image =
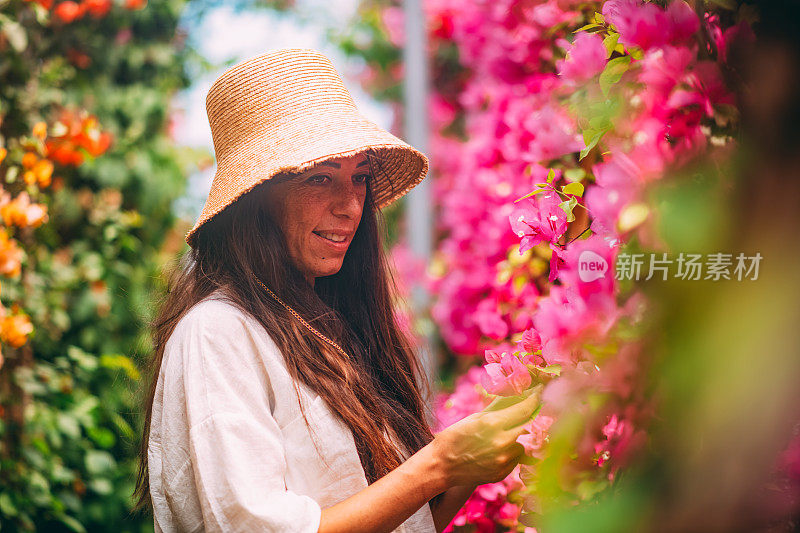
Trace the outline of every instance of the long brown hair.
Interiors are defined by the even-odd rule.
[[[294,177],[284,174],[258,185],[197,230],[195,245],[182,258],[169,277],[168,288],[153,323],[155,350],[146,370],[149,377],[145,407],[145,418],[135,493],[135,510],[150,504],[147,453],[154,393],[165,344],[180,319],[190,308],[218,288],[233,305],[257,319],[281,351],[291,376],[317,392],[352,431],[360,460],[370,484],[401,464],[396,447],[384,436],[384,430],[393,431],[403,446],[413,454],[433,439],[422,391],[430,395],[430,388],[411,344],[395,317],[396,287],[384,250],[378,211],[368,186],[362,218],[338,273],[316,279],[313,288],[291,262],[284,236],[262,201],[275,181]],[[258,278],[316,329],[341,346],[349,356],[349,360],[312,334],[258,284]]]

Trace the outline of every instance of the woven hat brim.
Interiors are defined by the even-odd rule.
[[[320,112],[302,119],[309,122],[308,127],[299,124],[296,116],[288,119],[284,129],[280,124],[271,123],[269,132],[244,139],[239,145],[224,150],[225,158],[217,162],[217,168],[210,193],[202,212],[195,225],[186,235],[185,240],[190,246],[194,246],[194,238],[198,229],[231,204],[258,185],[280,174],[303,172],[328,159],[351,156],[370,151],[375,155],[376,164],[372,169],[372,191],[376,205],[382,209],[407,193],[427,175],[429,163],[425,155],[355,111],[334,110]]]

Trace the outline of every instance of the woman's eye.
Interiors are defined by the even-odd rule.
[[[354,176],[354,180],[358,183],[365,183],[369,181],[370,176],[365,174],[362,175]]]
[[[326,178],[329,176],[325,175],[316,175],[311,177],[306,181],[311,182],[309,183],[319,184],[323,183]]]

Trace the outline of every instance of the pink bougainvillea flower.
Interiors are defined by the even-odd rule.
[[[597,456],[597,466],[601,466],[612,457],[616,462],[624,460],[631,446],[634,442],[635,433],[632,424],[627,420],[622,419],[614,413],[609,419],[602,429],[605,439],[595,444],[594,451]],[[621,465],[615,464],[615,470]]]
[[[401,48],[404,44],[405,40],[404,23],[405,18],[402,8],[396,7],[387,7],[381,11],[382,22],[389,40],[394,46]]]
[[[501,483],[492,483],[490,484],[481,485],[476,488],[475,493],[485,500],[489,500],[490,501],[505,497],[507,494],[507,488]]]
[[[615,237],[617,219],[622,208],[636,198],[643,183],[642,179],[639,175],[639,170],[629,158],[620,154],[603,163],[596,165],[594,169],[596,180],[596,185],[588,189],[585,195],[585,203],[592,217],[591,230],[603,237]]]
[[[555,419],[549,416],[545,416],[540,413],[531,421],[526,423],[524,427],[527,431],[518,437],[515,441],[523,445],[526,455],[542,459],[542,448],[546,442],[549,429]]]
[[[520,515],[521,509],[518,505],[509,502],[505,502],[501,507],[498,512],[498,520],[503,522],[507,522],[516,523]]]
[[[479,303],[473,317],[483,334],[488,337],[499,340],[504,338],[508,335],[509,329],[508,323],[504,319],[499,311],[496,299],[488,298]]]
[[[562,256],[561,248],[551,243],[550,246],[552,253],[550,261],[550,266],[549,281],[551,282],[555,280],[558,276],[559,271],[561,267],[564,263]]]
[[[699,28],[699,20],[690,6],[682,0],[673,0],[665,11],[656,4],[634,0],[609,0],[603,5],[602,12],[607,22],[613,24],[620,33],[619,42],[627,46],[638,46],[645,50],[670,43],[677,44],[688,40]]]
[[[686,74],[688,68],[694,59],[694,55],[692,51],[684,47],[667,46],[646,52],[640,63],[641,69],[637,79],[648,86],[648,90],[643,96],[650,99],[665,99]],[[652,103],[648,102],[647,109],[652,108]]]
[[[567,50],[566,58],[557,62],[558,73],[569,83],[576,84],[588,80],[602,71],[605,66],[607,53],[600,34],[580,33]]]
[[[590,287],[585,297],[581,296],[578,287],[553,286],[548,297],[542,300],[539,308],[533,318],[534,326],[540,334],[543,341],[542,356],[548,364],[574,365],[581,353],[573,348],[584,342],[602,340],[621,315],[614,294],[604,290],[593,292]]]
[[[526,352],[533,353],[542,349],[542,344],[540,335],[535,329],[531,328],[524,331],[521,339],[519,343],[519,347]]]
[[[559,206],[560,200],[557,194],[551,192],[536,195],[535,200],[530,199],[522,200],[509,217],[512,229],[521,239],[519,250],[521,254],[541,242],[555,243],[563,235],[568,225],[565,212]]]
[[[487,350],[486,356],[487,364],[483,367],[485,372],[482,378],[482,384],[486,391],[492,394],[503,396],[519,395],[531,385],[531,376],[527,367],[513,354],[506,353],[498,354],[491,350]]]
[[[481,378],[485,373],[480,364],[469,368],[466,373],[456,378],[453,392],[449,394],[441,394],[436,397],[437,432],[473,413],[481,410],[488,404],[488,400],[478,392]]]
[[[619,40],[620,44],[637,46],[646,49],[654,45],[663,44],[666,24],[666,17],[664,11],[656,5],[648,3],[642,3],[636,0],[609,0],[603,5],[602,13],[608,23],[613,24],[620,34]]]
[[[800,483],[800,436],[793,439],[785,450],[782,451],[778,459],[779,467],[792,479],[797,483]]]
[[[718,60],[722,62],[726,62],[730,53],[735,47],[754,43],[756,37],[750,25],[744,20],[735,25],[725,30],[722,34],[720,39],[716,41],[718,54]]]
[[[711,61],[700,61],[693,68],[687,80],[694,89],[696,101],[701,107],[704,113],[708,116],[713,116],[714,110],[714,105],[719,104],[735,105],[735,101],[733,95],[727,88],[724,82],[719,66],[715,63]]]
[[[700,22],[696,13],[688,3],[682,0],[673,0],[669,4],[666,10],[666,14],[668,25],[666,29],[668,36],[667,43],[683,43],[688,41],[700,28]]]

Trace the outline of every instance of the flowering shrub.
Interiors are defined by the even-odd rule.
[[[44,11],[51,14],[50,20],[62,24],[69,24],[86,16],[96,19],[100,19],[106,16],[109,12],[114,4],[114,0],[83,0],[79,2],[68,0],[64,0],[57,3],[53,0],[26,0],[24,1],[34,3]],[[124,0],[122,4],[126,10],[136,10],[143,9],[147,4],[147,0]]]
[[[648,194],[650,187],[703,154],[726,159],[738,128],[738,111],[726,78],[730,55],[735,46],[752,41],[752,13],[746,6],[736,12],[707,2],[696,10],[682,0],[663,3],[623,0],[590,3],[566,0],[478,2],[425,1],[434,85],[429,107],[438,243],[428,283],[436,299],[431,313],[449,350],[458,358],[473,360],[483,353],[483,367],[471,367],[437,403],[442,428],[487,405],[492,395],[515,396],[532,386],[544,384],[543,405],[520,439],[528,457],[505,482],[479,488],[449,527],[472,525],[476,531],[522,531],[540,524],[548,510],[593,501],[612,490],[619,473],[643,448],[656,406],[644,378],[651,360],[643,354],[643,319],[650,305],[634,284],[615,277],[618,256],[638,247],[664,249],[653,227],[659,211]],[[361,24],[342,48],[372,61],[362,80],[379,97],[393,98],[392,84],[402,75],[396,54],[385,53],[386,41],[398,48],[404,42],[402,11],[396,6],[365,8],[361,19],[380,21],[372,27]]]
[[[170,94],[187,83],[182,71],[188,53],[174,37],[181,2],[130,13],[147,2],[9,0],[0,7],[0,333],[0,521],[4,531],[142,530],[153,526],[148,516],[129,517],[139,421],[134,415],[138,403],[132,389],[139,376],[136,352],[147,351],[150,303],[160,269],[159,251],[174,221],[170,206],[181,190],[197,156],[177,152],[166,133]]]

